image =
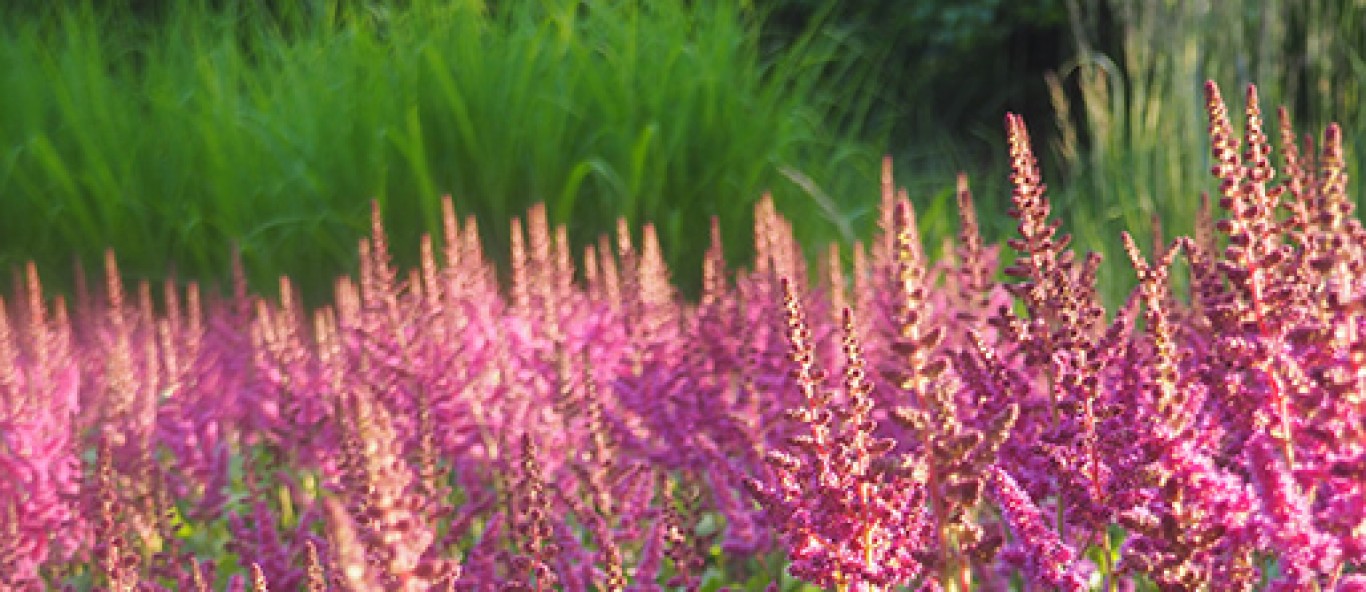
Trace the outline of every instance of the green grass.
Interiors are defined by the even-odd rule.
[[[360,5],[330,4],[325,12],[268,17],[210,10],[200,3],[172,4],[160,19],[133,19],[119,9],[75,8],[27,18],[7,17],[0,28],[0,264],[11,268],[31,259],[59,283],[70,276],[74,256],[92,268],[105,248],[114,246],[127,276],[157,278],[172,270],[182,278],[224,278],[233,243],[239,244],[254,286],[269,292],[278,274],[293,275],[317,300],[335,274],[352,268],[356,240],[366,232],[369,199],[381,202],[400,262],[412,263],[420,234],[439,229],[439,197],[451,193],[461,213],[479,216],[489,254],[506,252],[509,217],[542,200],[582,243],[611,230],[617,217],[657,224],[676,277],[685,286],[696,285],[709,216],[721,216],[729,255],[742,261],[749,252],[751,205],[768,189],[811,246],[846,236],[876,199],[877,136],[853,124],[833,133],[826,121],[859,122],[863,82],[847,71],[841,40],[812,31],[775,52],[762,49],[755,15],[730,2],[577,2],[511,3],[495,15],[481,2],[414,1],[400,10],[362,10]],[[820,184],[816,192],[793,181],[804,176]],[[837,196],[820,208],[818,196]]]
[[[1001,119],[971,130],[943,130],[938,115],[912,104],[888,105],[879,81],[912,77],[887,48],[818,21],[806,32],[777,40],[762,35],[764,18],[751,4],[722,1],[609,2],[605,0],[532,2],[320,0],[238,12],[209,9],[206,0],[167,4],[157,16],[131,16],[127,5],[74,1],[61,8],[0,11],[0,268],[35,260],[51,284],[68,287],[75,261],[95,269],[105,248],[114,246],[128,277],[224,278],[233,243],[240,245],[254,288],[269,293],[281,273],[293,276],[314,303],[325,299],[333,275],[354,269],[355,241],[368,231],[368,201],[381,201],[400,264],[412,265],[419,235],[438,229],[439,196],[452,194],[461,213],[479,216],[488,253],[501,258],[509,242],[507,220],[540,200],[580,245],[612,230],[616,217],[657,224],[677,281],[689,290],[696,286],[709,216],[720,216],[731,260],[748,260],[752,205],[768,189],[809,249],[866,235],[873,225],[879,156],[896,145],[897,183],[909,188],[929,245],[954,232],[953,181],[957,170],[970,171],[988,240],[1011,235]],[[1200,191],[1212,189],[1201,84],[1214,78],[1237,109],[1243,84],[1257,82],[1268,116],[1279,103],[1292,106],[1300,131],[1317,133],[1328,120],[1343,122],[1353,179],[1363,171],[1366,122],[1359,81],[1366,78],[1366,6],[1360,1],[1190,4],[1143,0],[1111,0],[1123,34],[1109,46],[1087,3],[1071,3],[1078,58],[1057,68],[1057,121],[1029,121],[1037,139],[1058,127],[1060,142],[1037,146],[1057,209],[1081,247],[1119,254],[1119,229],[1146,232],[1156,214],[1170,235],[1189,232]],[[1133,281],[1121,258],[1112,257],[1102,276],[1108,301],[1117,302]],[[891,118],[906,122],[914,137],[887,138]]]
[[[1211,79],[1219,83],[1240,136],[1246,84],[1257,84],[1266,130],[1275,147],[1273,162],[1280,166],[1277,106],[1288,106],[1300,135],[1313,133],[1317,141],[1328,122],[1341,122],[1351,177],[1358,180],[1366,160],[1366,106],[1361,103],[1361,80],[1366,79],[1366,31],[1359,26],[1366,17],[1366,5],[1361,0],[1185,3],[1156,0],[1112,0],[1124,33],[1108,55],[1094,46],[1099,35],[1082,10],[1074,11],[1074,36],[1078,41],[1078,59],[1062,67],[1054,84],[1058,122],[1031,122],[1032,126],[1059,125],[1062,130],[1060,145],[1051,147],[1055,170],[1049,175],[1058,211],[1082,246],[1112,255],[1102,278],[1108,301],[1118,304],[1132,282],[1119,239],[1121,229],[1147,235],[1155,216],[1162,221],[1165,237],[1191,233],[1202,190],[1217,194],[1217,183],[1212,179],[1203,84]]]

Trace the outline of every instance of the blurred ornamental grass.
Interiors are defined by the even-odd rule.
[[[1353,179],[1363,179],[1366,151],[1355,148],[1366,144],[1366,109],[1360,81],[1366,78],[1366,6],[1361,0],[1168,2],[1163,0],[1067,1],[1075,57],[1047,78],[1055,111],[1056,143],[1043,153],[1057,169],[1055,199],[1082,247],[1107,252],[1121,252],[1120,231],[1127,230],[1139,236],[1191,234],[1195,226],[1199,194],[1206,189],[1206,171],[1211,165],[1204,126],[1204,81],[1214,80],[1231,87],[1256,83],[1269,104],[1284,105],[1305,130],[1318,130],[1338,121],[1347,150],[1346,171]],[[1102,283],[1108,303],[1117,305],[1132,286],[1122,264],[1102,268]],[[1184,273],[1172,278],[1182,287]],[[1035,122],[1041,131],[1049,122]]]
[[[774,51],[761,41],[762,14],[734,2],[515,2],[418,0],[378,10],[365,3],[314,3],[267,14],[242,3],[172,2],[153,18],[137,18],[118,3],[76,2],[0,18],[0,206],[0,266],[16,269],[29,259],[67,279],[78,263],[94,268],[105,248],[116,247],[129,277],[223,280],[235,243],[255,288],[271,292],[277,276],[290,275],[311,303],[325,298],[331,276],[355,268],[354,242],[363,234],[370,199],[383,208],[402,263],[415,265],[416,237],[440,230],[439,194],[457,195],[460,211],[488,221],[482,238],[497,259],[510,247],[507,220],[533,203],[545,203],[552,222],[571,227],[576,241],[611,231],[619,216],[634,230],[651,221],[685,291],[696,293],[697,266],[707,246],[694,232],[718,216],[731,260],[748,260],[753,251],[747,234],[757,196],[769,190],[810,244],[850,239],[851,217],[870,210],[826,196],[867,196],[875,186],[880,147],[867,143],[860,96],[873,81],[850,74],[844,41],[816,26]]]

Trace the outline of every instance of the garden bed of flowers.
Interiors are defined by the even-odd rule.
[[[880,235],[846,253],[833,246],[813,269],[768,200],[755,212],[756,259],[748,270],[727,270],[715,224],[700,299],[687,302],[672,289],[653,228],[628,228],[577,254],[540,207],[513,225],[510,276],[501,280],[483,255],[473,221],[458,222],[447,200],[444,237],[423,239],[419,270],[395,270],[377,210],[357,277],[339,279],[332,305],[305,311],[286,278],[275,301],[238,290],[222,298],[188,287],[123,286],[111,253],[104,284],[49,302],[32,265],[0,318],[0,586],[16,590],[530,590],[789,589],[812,585],[834,590],[1366,590],[1366,236],[1347,195],[1340,132],[1330,126],[1317,147],[1298,141],[1283,113],[1275,167],[1255,92],[1248,90],[1244,131],[1237,135],[1218,88],[1207,86],[1216,194],[1190,237],[1125,244],[1139,286],[1119,309],[1107,312],[1096,289],[1099,255],[1075,256],[1052,214],[1022,120],[1008,117],[1016,230],[1005,282],[997,279],[998,251],[979,234],[966,181],[959,181],[960,239],[939,250],[922,246],[909,200],[885,173]]]

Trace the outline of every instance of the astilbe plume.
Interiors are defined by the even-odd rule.
[[[180,509],[190,521],[209,520],[222,515],[229,504],[232,458],[241,452],[241,442],[256,441],[258,421],[247,417],[261,411],[277,392],[252,380],[261,351],[252,345],[252,332],[241,329],[252,325],[255,300],[247,295],[245,276],[238,259],[234,259],[234,297],[231,301],[212,295],[204,301],[196,284],[188,285],[183,307],[176,289],[169,280],[166,287],[161,350],[166,358],[167,381],[157,408],[156,445],[170,454],[170,466],[166,471],[166,493],[187,504]]]
[[[308,319],[297,304],[295,289],[287,277],[280,280],[280,302],[273,306],[264,301],[257,301],[254,321],[250,331],[254,356],[253,364],[264,399],[260,413],[270,418],[261,435],[264,441],[297,464],[335,473],[330,457],[321,453],[339,443],[339,435],[334,422],[328,420],[335,402],[327,395],[331,386],[325,369],[311,350],[318,342],[310,343]],[[314,321],[318,337],[325,334]]]
[[[576,455],[572,470],[576,472],[575,494],[562,497],[576,519],[583,521],[596,550],[582,549],[577,558],[582,566],[580,574],[561,574],[561,578],[577,584],[592,584],[601,589],[620,592],[626,588],[626,576],[622,545],[626,534],[618,527],[629,524],[631,515],[623,506],[630,501],[616,494],[623,477],[639,469],[639,465],[621,457],[603,419],[604,410],[596,380],[591,377],[591,372],[584,372],[570,390],[568,404],[577,405],[584,430],[591,435],[586,447]],[[563,549],[568,554],[574,549]],[[565,365],[572,363],[566,358]]]
[[[1220,206],[1231,214],[1217,223],[1217,228],[1228,240],[1217,269],[1222,284],[1205,288],[1211,325],[1216,335],[1217,361],[1223,365],[1224,382],[1216,390],[1238,429],[1229,435],[1228,453],[1238,453],[1251,434],[1263,430],[1277,442],[1288,463],[1294,465],[1291,398],[1287,363],[1282,353],[1287,331],[1302,320],[1303,306],[1296,306],[1305,295],[1297,292],[1295,262],[1289,256],[1293,248],[1283,243],[1285,224],[1276,215],[1283,188],[1270,185],[1274,174],[1254,89],[1248,89],[1246,153],[1239,154],[1240,140],[1234,136],[1225,106],[1216,86],[1207,87],[1215,178],[1220,179]]]
[[[108,443],[101,441],[97,456],[95,473],[85,493],[87,497],[86,506],[97,511],[91,533],[95,542],[90,551],[95,564],[98,576],[111,592],[124,592],[135,590],[138,585],[141,559],[136,553],[130,538],[131,530],[126,524],[126,507],[118,493],[116,481],[117,476],[112,466],[111,455]]]
[[[435,523],[426,511],[428,507],[414,483],[417,479],[414,469],[405,459],[397,431],[389,411],[375,401],[373,392],[364,385],[342,384],[333,414],[341,422],[343,433],[341,440],[341,481],[334,485],[350,504],[347,508],[377,579],[389,590],[428,590],[455,576],[452,563],[436,554],[441,550],[435,548]]]
[[[636,247],[623,220],[617,231],[623,293],[618,318],[625,325],[627,347],[611,385],[616,398],[634,417],[622,413],[623,422],[618,425],[623,445],[666,466],[695,469],[705,467],[711,459],[703,454],[710,446],[703,429],[698,401],[685,366],[675,362],[687,356],[680,338],[684,325],[684,319],[672,293],[654,226],[645,225],[641,247]]]
[[[925,546],[926,528],[923,463],[900,461],[890,455],[894,441],[874,437],[873,402],[851,313],[844,316],[846,367],[842,402],[823,388],[823,373],[816,368],[814,343],[794,288],[784,281],[792,360],[804,404],[789,411],[789,417],[810,431],[793,436],[786,448],[771,450],[768,457],[774,471],[771,481],[749,480],[752,491],[769,512],[788,549],[793,575],[841,590],[874,590],[911,582],[923,569],[915,554]]]
[[[922,246],[913,207],[906,192],[895,188],[890,159],[884,160],[879,234],[874,238],[871,260],[856,256],[855,274],[859,313],[867,318],[859,322],[860,329],[870,336],[866,345],[868,356],[877,363],[872,379],[880,386],[875,395],[882,407],[892,408],[910,401],[918,404],[932,378],[940,374],[945,364],[940,347],[954,321],[952,309],[936,286],[939,270],[931,267]],[[914,439],[893,430],[886,434],[901,439]],[[896,428],[894,423],[883,428]]]
[[[719,220],[713,219],[711,225],[711,243],[703,267],[704,286],[697,309],[691,320],[691,331],[698,337],[688,350],[687,365],[692,382],[688,401],[694,424],[693,429],[706,430],[710,437],[707,444],[715,448],[713,453],[726,458],[712,461],[751,467],[758,465],[761,446],[759,428],[760,398],[754,390],[750,365],[758,363],[756,353],[766,348],[760,345],[773,331],[771,324],[759,324],[766,311],[762,306],[751,306],[727,293],[731,290],[722,247]],[[751,289],[760,287],[752,282]]]
[[[957,179],[956,193],[959,221],[959,230],[956,244],[945,252],[946,310],[953,315],[950,325],[956,330],[946,331],[945,342],[961,347],[968,347],[967,332],[986,332],[985,320],[990,313],[1006,303],[1009,294],[993,280],[998,268],[999,246],[985,244],[982,236],[972,192],[966,174],[960,174]]]
[[[515,585],[509,586],[509,590],[540,590],[553,589],[558,583],[558,577],[552,567],[557,561],[561,548],[553,541],[549,514],[551,510],[538,460],[538,448],[529,437],[524,435],[521,440],[521,457],[516,482],[510,484],[511,494],[507,511],[508,521],[512,524],[514,536],[517,540],[518,553],[511,558],[510,566],[514,571]]]
[[[1019,255],[1004,273],[1019,280],[1003,286],[1020,302],[1019,310],[1003,305],[989,321],[998,329],[993,342],[979,336],[978,356],[959,355],[960,365],[977,378],[967,381],[979,400],[990,401],[1003,391],[1019,409],[1012,436],[1001,447],[1002,464],[1012,467],[1012,474],[1033,498],[1053,500],[1053,528],[1064,540],[1097,541],[1108,550],[1107,525],[1113,521],[1114,498],[1126,489],[1124,472],[1118,470],[1129,442],[1124,436],[1124,396],[1108,388],[1129,346],[1136,300],[1131,298],[1108,325],[1096,285],[1101,257],[1094,252],[1079,262],[1068,248],[1071,235],[1059,234],[1060,220],[1050,219],[1051,207],[1023,121],[1013,114],[1006,118],[1012,158],[1013,209],[1008,213],[1018,220],[1016,237],[1006,241]],[[1000,408],[1001,402],[988,402],[988,408]]]
[[[1221,450],[1230,461],[1244,465],[1262,501],[1261,530],[1269,549],[1279,557],[1282,576],[1271,584],[1276,589],[1333,585],[1345,568],[1343,548],[1360,542],[1346,524],[1366,525],[1366,513],[1361,504],[1361,480],[1330,478],[1337,460],[1361,454],[1360,398],[1347,392],[1344,369],[1351,368],[1358,324],[1346,303],[1359,298],[1361,258],[1358,224],[1346,224],[1340,142],[1334,127],[1326,135],[1318,174],[1307,171],[1290,132],[1281,132],[1288,144],[1285,183],[1272,185],[1275,173],[1254,87],[1248,87],[1244,138],[1234,138],[1226,106],[1216,86],[1206,87],[1216,176],[1220,180],[1221,204],[1228,214],[1216,224],[1227,243],[1215,274],[1208,274],[1200,287],[1215,340],[1208,374],[1215,406],[1228,428]]]
[[[675,486],[662,472],[658,477],[661,503],[659,522],[666,548],[665,552],[674,568],[675,576],[667,582],[670,587],[680,587],[692,591],[698,590],[706,567],[705,548],[708,541],[702,537],[695,540],[689,535],[695,532],[702,518],[700,510],[701,484],[696,481],[682,481],[677,489],[690,489],[675,494]]]
[[[253,558],[254,569],[280,589],[298,589],[307,577],[306,571],[297,565],[297,560],[307,552],[308,545],[315,545],[324,542],[311,532],[313,528],[321,526],[324,520],[321,505],[310,503],[307,496],[296,490],[292,491],[285,485],[275,492],[263,491],[263,484],[250,484],[248,491],[252,498],[250,508],[242,511],[234,511],[228,515],[228,530],[233,537],[224,547],[238,556]],[[289,510],[279,510],[269,501],[287,496],[291,500]],[[293,508],[293,500],[299,500],[300,508]]]
[[[1002,286],[1021,303],[1022,315],[1006,303],[999,304],[995,316],[989,317],[992,334],[970,324],[965,345],[953,357],[966,392],[954,398],[942,394],[921,409],[905,409],[899,417],[930,439],[937,452],[945,485],[957,480],[961,505],[970,506],[977,488],[990,489],[1012,536],[999,555],[1001,565],[1018,567],[1029,581],[1055,589],[1081,590],[1086,588],[1086,570],[1070,540],[1074,535],[1093,540],[1099,535],[1107,545],[1108,499],[1114,489],[1111,448],[1122,444],[1103,441],[1101,423],[1114,415],[1111,401],[1104,400],[1102,384],[1108,365],[1123,352],[1129,329],[1122,313],[1108,329],[1095,285],[1100,258],[1094,254],[1078,263],[1069,249],[1070,235],[1057,234],[1061,221],[1050,219],[1051,208],[1023,121],[1015,115],[1006,117],[1012,162],[1012,216],[1018,220],[1017,237],[1006,242],[1020,255],[1004,272],[1020,281]],[[1051,499],[1054,517],[1047,521],[1034,499]],[[957,529],[981,538],[980,526],[959,519]],[[935,496],[939,499],[953,499],[949,490]],[[972,271],[959,271],[959,277],[973,278]],[[975,298],[990,298],[981,287]]]
[[[13,590],[42,590],[41,567],[50,560],[65,561],[86,544],[86,522],[75,499],[80,490],[80,465],[74,427],[80,377],[74,364],[70,330],[63,302],[57,301],[55,318],[49,319],[36,269],[31,264],[26,267],[27,299],[22,300],[21,315],[11,316],[6,302],[0,299],[0,472],[6,476],[0,482],[0,563],[0,585]]]
[[[129,536],[155,545],[159,523],[166,511],[157,504],[165,484],[153,457],[156,440],[157,409],[163,385],[162,358],[156,339],[155,321],[148,284],[140,284],[136,304],[130,303],[113,252],[107,250],[105,260],[105,309],[82,337],[85,346],[97,352],[78,365],[82,372],[81,382],[91,387],[82,391],[81,407],[91,415],[81,420],[90,422],[97,445],[107,447],[111,484],[107,495],[118,497],[123,514],[122,525],[129,529]]]
[[[1362,303],[1366,301],[1366,231],[1353,215],[1354,205],[1347,193],[1340,127],[1331,124],[1325,132],[1315,171],[1312,162],[1300,162],[1286,112],[1281,111],[1288,177],[1284,186],[1293,210],[1299,214],[1304,229],[1293,234],[1299,246],[1300,277],[1310,295],[1308,315],[1317,321],[1290,333],[1316,387],[1300,406],[1311,410],[1312,422],[1297,439],[1297,470],[1304,470],[1325,485],[1317,493],[1317,522],[1338,538],[1345,556],[1366,556],[1366,481],[1366,424],[1350,421],[1366,412],[1366,387],[1361,370],[1366,366],[1366,342],[1362,335]]]
[[[157,324],[159,341],[166,361],[167,384],[164,390],[167,395],[157,408],[157,443],[170,451],[174,462],[167,493],[180,500],[194,501],[188,511],[193,515],[215,514],[223,498],[222,484],[227,480],[229,450],[224,438],[225,421],[208,410],[222,407],[227,396],[221,396],[213,400],[200,396],[203,388],[213,389],[223,378],[221,359],[223,342],[214,340],[206,321],[206,316],[198,284],[189,284],[182,305],[180,289],[168,278],[163,289],[165,312]],[[243,348],[235,355],[242,356]]]
[[[1138,277],[1146,329],[1146,340],[1135,348],[1129,363],[1150,372],[1137,372],[1125,388],[1139,393],[1132,413],[1142,433],[1132,433],[1136,447],[1129,470],[1141,476],[1135,480],[1117,519],[1130,533],[1121,550],[1120,573],[1143,573],[1162,587],[1188,589],[1209,581],[1215,589],[1232,590],[1245,588],[1255,576],[1251,562],[1256,546],[1255,517],[1258,508],[1254,493],[1237,474],[1220,465],[1211,453],[1217,447],[1201,424],[1206,393],[1191,363],[1193,352],[1179,348],[1168,269],[1179,249],[1167,249],[1156,263],[1148,263],[1130,235],[1123,234],[1127,250]]]
[[[761,526],[765,519],[752,510],[748,499],[740,500],[734,475],[753,475],[766,469],[765,451],[783,445],[802,426],[785,421],[785,410],[804,404],[798,376],[791,371],[791,330],[786,282],[803,286],[808,273],[800,245],[795,241],[790,224],[779,215],[770,196],[766,196],[756,205],[754,236],[756,254],[753,269],[737,271],[730,297],[735,315],[729,329],[742,355],[731,412],[745,432],[742,447],[727,451],[734,472],[726,477],[727,485],[717,488],[728,520],[734,520],[737,528],[727,530],[725,547],[728,552],[743,554],[769,549],[771,534]],[[817,293],[808,293],[805,302],[817,319],[833,319],[820,310],[822,303]],[[828,333],[837,326],[832,323],[817,323],[817,329]],[[814,343],[829,343],[826,335],[812,334]]]
[[[994,467],[987,473],[990,485],[1004,517],[1009,524],[1016,541],[1008,551],[1023,564],[1024,572],[1030,581],[1056,590],[1079,591],[1088,589],[1084,575],[1076,564],[1077,552],[1065,543],[1048,526],[1039,509],[1009,473],[998,467]]]
[[[928,283],[911,205],[907,199],[896,202],[895,233],[896,282],[892,293],[900,300],[895,313],[897,330],[889,345],[891,356],[887,372],[896,382],[893,387],[900,405],[893,410],[893,417],[906,426],[912,450],[925,459],[926,494],[933,537],[919,558],[938,578],[929,580],[946,590],[970,590],[972,583],[971,562],[991,558],[1002,541],[987,534],[974,517],[984,488],[980,475],[995,462],[998,449],[1008,436],[1018,413],[1018,406],[1008,403],[997,417],[992,418],[980,429],[973,427],[980,409],[967,400],[959,400],[960,384],[949,371],[947,353],[939,349],[945,335],[943,324],[931,329]]]
[[[713,222],[712,242],[704,267],[706,282],[701,300],[686,322],[690,337],[683,370],[684,382],[671,407],[658,407],[671,413],[658,416],[655,420],[686,432],[694,462],[684,465],[685,472],[706,485],[710,504],[720,511],[728,524],[721,547],[728,553],[746,556],[769,548],[771,541],[762,526],[762,512],[756,512],[738,478],[763,470],[763,448],[782,441],[788,433],[780,421],[782,410],[794,402],[782,304],[781,273],[807,274],[799,245],[793,238],[790,226],[778,214],[771,199],[767,196],[754,206],[756,258],[753,269],[735,271],[733,281],[728,276],[721,247],[719,226]]]

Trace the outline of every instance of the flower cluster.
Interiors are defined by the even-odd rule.
[[[772,450],[768,458],[776,473],[772,482],[749,481],[758,500],[775,513],[776,526],[792,557],[792,574],[838,590],[873,590],[910,582],[923,571],[917,556],[923,548],[927,525],[923,466],[914,460],[896,459],[890,454],[896,441],[875,437],[876,421],[871,418],[873,405],[861,347],[853,333],[854,321],[847,308],[843,316],[846,367],[842,400],[823,388],[824,373],[816,367],[814,343],[798,298],[789,283],[784,284],[793,360],[804,404],[790,411],[790,418],[806,429],[790,438],[788,448]]]
[[[510,267],[502,277],[484,257],[473,220],[460,221],[447,198],[441,236],[422,238],[419,268],[404,273],[393,266],[377,204],[356,277],[338,279],[332,304],[307,311],[287,277],[273,299],[247,292],[239,267],[231,296],[202,293],[196,285],[125,286],[111,253],[102,284],[49,302],[31,265],[16,295],[0,305],[0,588],[19,590],[646,590],[781,586],[792,576],[836,590],[1122,590],[1366,590],[1366,236],[1348,195],[1341,132],[1330,126],[1317,147],[1299,140],[1282,111],[1280,160],[1274,159],[1255,93],[1248,91],[1240,138],[1217,87],[1207,92],[1217,200],[1207,200],[1194,235],[1144,247],[1124,237],[1138,285],[1121,309],[1106,311],[1097,293],[1098,254],[1075,255],[1054,214],[1022,119],[1006,119],[1012,169],[1013,258],[997,282],[997,251],[981,234],[966,179],[959,179],[960,235],[935,261],[921,243],[911,201],[885,170],[879,232],[870,243],[827,250],[815,272],[771,199],[760,200],[755,213],[755,261],[747,268],[728,268],[714,223],[701,298],[689,303],[672,289],[654,228],[621,228],[578,251],[541,206],[512,222]]]

